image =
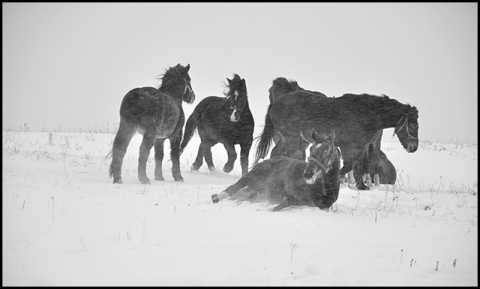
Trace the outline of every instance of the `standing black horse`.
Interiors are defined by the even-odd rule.
[[[326,99],[327,95],[317,91],[306,90],[298,85],[296,81],[292,80],[288,80],[283,77],[279,77],[274,79],[272,85],[269,89],[269,97],[270,103],[267,109],[267,112],[265,116],[265,127],[264,132],[274,129],[273,124],[270,119],[270,113],[269,113],[272,103],[277,100],[280,96],[296,91],[302,91],[310,93]],[[257,164],[260,159],[265,157],[268,151],[271,144],[271,138],[265,138],[265,135],[263,133],[257,137],[257,147],[261,147],[264,149],[260,151],[257,149],[254,165]],[[285,148],[284,144],[280,142],[281,138],[276,131],[273,136],[273,140],[276,145],[275,150],[279,152],[273,153],[271,154],[277,155],[281,155]],[[308,147],[309,143],[301,139],[302,145],[305,148],[299,152],[298,159],[302,160],[306,159],[305,149]],[[258,144],[258,142],[263,142],[263,144]]]
[[[110,176],[114,178],[113,183],[122,183],[121,172],[123,159],[131,139],[136,131],[144,135],[140,148],[138,164],[138,177],[140,182],[144,184],[151,183],[146,174],[146,164],[151,148],[155,145],[155,180],[163,180],[162,163],[164,155],[164,142],[167,137],[170,141],[173,177],[175,181],[183,181],[179,163],[179,147],[182,136],[182,131],[185,120],[182,104],[182,100],[190,104],[195,100],[195,95],[191,87],[189,73],[190,65],[185,66],[179,65],[167,69],[162,78],[162,83],[159,88],[148,87],[136,88],[128,92],[123,99],[120,109],[120,125],[113,143],[112,160],[110,167]]]
[[[274,80],[272,85],[269,90],[269,97],[270,103],[265,116],[265,125],[267,127],[257,138],[257,148],[262,147],[262,150],[257,150],[254,164],[258,163],[260,159],[265,157],[268,152],[271,142],[271,138],[267,135],[269,130],[274,129],[273,124],[270,119],[270,112],[271,104],[281,96],[296,91],[302,91],[311,93],[323,98],[328,97],[324,94],[317,91],[306,90],[298,85],[297,81],[289,80],[283,77],[279,77]],[[373,170],[373,175],[377,175],[377,172],[380,160],[379,155],[381,144],[381,139],[383,130],[379,130],[374,136],[369,146],[370,149],[365,151],[365,154],[363,159],[364,171],[368,173],[369,169]],[[272,154],[278,156],[285,153],[285,144],[279,142],[278,132],[274,132],[273,140],[276,145]],[[310,143],[302,138],[300,140],[300,151],[292,156],[301,160],[305,160],[305,151],[309,144]],[[366,173],[363,175],[368,186],[373,186],[371,182],[370,174]],[[353,173],[348,173],[349,182],[353,182]]]
[[[222,199],[235,195],[240,190],[248,195],[252,196],[257,192],[266,196],[270,202],[278,204],[272,211],[278,211],[286,207],[294,205],[301,205],[316,206],[323,210],[329,208],[337,200],[340,186],[340,151],[334,145],[335,132],[327,136],[318,136],[314,130],[311,137],[314,141],[310,149],[310,156],[307,162],[283,156],[272,158],[264,161],[254,166],[251,171],[244,175],[241,179],[218,194],[212,194],[212,200],[215,204]],[[322,139],[322,143],[318,142]]]
[[[228,153],[228,161],[224,166],[223,171],[228,173],[232,171],[237,155],[234,144],[239,144],[241,149],[240,156],[242,175],[245,175],[248,171],[248,158],[253,139],[254,121],[252,114],[249,107],[247,91],[245,80],[241,79],[239,75],[235,74],[232,80],[227,78],[228,83],[226,97],[210,96],[205,98],[197,105],[187,121],[183,140],[180,146],[180,150],[182,153],[197,128],[200,136],[201,141],[196,159],[191,169],[196,171],[202,166],[204,157],[210,171],[215,171],[211,151],[211,147],[219,142],[223,144]]]
[[[403,104],[386,96],[362,95],[346,94],[337,98],[320,98],[313,94],[302,91],[297,91],[283,95],[272,104],[269,113],[274,128],[278,130],[286,139],[286,156],[294,156],[301,148],[300,138],[309,135],[313,129],[320,133],[336,130],[336,146],[340,147],[344,163],[340,173],[344,175],[355,167],[354,174],[357,188],[361,190],[368,189],[363,182],[364,169],[363,158],[367,147],[371,142],[374,136],[379,130],[395,126],[395,132],[406,151],[412,153],[418,149],[418,111],[416,107]],[[275,130],[266,131],[270,127],[265,126],[264,132],[268,138],[272,138]],[[257,150],[264,150],[263,146],[258,146]]]

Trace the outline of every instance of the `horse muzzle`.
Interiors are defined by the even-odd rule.
[[[186,84],[184,90],[183,96],[186,103],[191,104],[194,102],[195,98],[195,94],[190,85]],[[189,96],[185,98],[186,95],[188,95]]]
[[[405,150],[409,153],[414,153],[418,148],[418,140],[408,139],[410,140],[406,141],[403,143],[402,144]]]
[[[308,170],[306,169],[303,174],[303,176],[307,184],[313,184],[317,181],[316,180],[322,177],[324,173],[322,169],[317,170],[317,171],[312,170]]]
[[[418,149],[418,145],[414,144],[408,144],[406,148],[407,152],[409,153],[413,153]]]

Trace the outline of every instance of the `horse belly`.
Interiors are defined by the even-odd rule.
[[[179,115],[172,115],[169,117],[165,116],[161,119],[160,119],[158,124],[156,127],[156,133],[154,137],[164,139],[162,138],[167,138],[173,134],[174,133],[178,123],[179,119]]]
[[[164,139],[170,137],[174,133],[178,123],[180,119],[180,113],[179,109],[166,107],[159,110],[159,112],[155,114],[151,114],[140,117],[138,122],[137,131],[142,134],[149,133],[147,134],[152,134],[158,139]]]

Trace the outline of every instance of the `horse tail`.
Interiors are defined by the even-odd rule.
[[[188,119],[186,123],[185,130],[182,142],[181,142],[179,154],[180,155],[182,154],[184,149],[187,145],[193,136],[196,129],[197,128],[196,125],[194,118],[194,113],[192,113]]]
[[[271,103],[268,107],[267,112],[265,116],[265,123],[263,131],[260,135],[256,137],[257,143],[256,154],[255,158],[254,163],[253,165],[257,164],[259,160],[265,158],[269,150],[274,134],[274,126],[272,120],[271,122],[270,113],[270,109],[272,104]]]

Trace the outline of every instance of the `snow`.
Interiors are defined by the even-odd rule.
[[[407,285],[434,286],[478,286],[478,151],[477,144],[449,144],[421,142],[417,152],[408,154],[397,139],[382,143],[382,148],[397,169],[397,184],[383,185],[368,191],[359,191],[342,185],[339,198],[328,213],[313,207],[295,207],[276,212],[268,211],[275,206],[267,202],[243,203],[228,199],[213,205],[210,195],[221,191],[238,180],[241,173],[238,159],[231,174],[221,172],[227,156],[222,145],[214,146],[213,153],[217,174],[211,174],[204,164],[198,172],[191,172],[190,167],[196,156],[199,140],[196,134],[180,159],[184,183],[173,182],[168,140],[165,147],[164,174],[166,181],[153,181],[153,150],[147,164],[147,173],[153,184],[143,186],[137,179],[137,162],[141,136],[136,134],[129,146],[123,165],[123,185],[114,185],[107,174],[111,159],[107,158],[114,137],[114,133],[20,132],[2,131],[3,286],[45,286],[134,285],[237,286],[248,285],[271,286],[325,286],[329,285],[362,286],[403,286]],[[249,154],[252,163],[255,145]]]

